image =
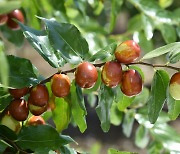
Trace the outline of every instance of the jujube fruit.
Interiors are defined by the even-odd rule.
[[[133,96],[139,94],[142,90],[142,80],[141,75],[135,70],[132,69],[128,70],[124,72],[123,73],[121,87],[122,92],[126,95],[129,96]]]
[[[17,10],[14,10],[8,14],[8,18],[7,25],[10,29],[15,30],[21,29],[20,28],[20,27],[17,22],[14,21],[13,18],[21,22],[22,23],[24,23],[24,16],[22,12],[20,10],[16,9]]]
[[[0,17],[0,26],[6,24],[8,19],[8,18],[7,14],[1,14]]]
[[[38,116],[45,112],[47,109],[47,104],[43,106],[38,106],[33,104],[32,100],[29,96],[28,102],[28,106],[30,111],[33,115]]]
[[[96,82],[98,78],[98,74],[95,66],[92,64],[88,62],[84,62],[80,64],[77,68],[75,74],[75,80],[78,85],[82,88],[89,88],[93,86]]]
[[[18,121],[23,121],[27,119],[29,112],[28,106],[25,100],[21,99],[17,99],[12,101],[11,102],[9,106],[9,111],[13,118]]]
[[[104,66],[103,67],[101,75],[102,80],[105,85],[109,87],[114,87],[118,85],[121,81],[122,77],[122,68],[120,63],[113,61],[109,62],[106,62]]]
[[[18,133],[21,128],[21,125],[19,121],[15,120],[10,114],[8,111],[3,117],[0,123],[2,125],[4,125],[11,129],[13,131],[17,133],[17,131]]]
[[[51,89],[53,94],[57,97],[64,97],[68,95],[70,91],[70,87],[71,83],[69,77],[67,75],[63,74],[56,74],[52,77],[51,82]]]
[[[45,123],[44,119],[40,116],[34,116],[30,117],[27,123],[28,125],[35,126],[40,125],[44,125]]]
[[[116,48],[115,55],[116,59],[121,63],[128,64],[126,63],[130,63],[136,60],[140,55],[141,50],[139,46],[135,41],[131,40],[128,40],[123,42]]]
[[[49,98],[48,90],[47,89],[45,85],[41,84],[37,85],[36,87],[32,88],[31,93],[30,91],[30,96],[32,104],[36,106],[42,107],[46,105],[47,105]]]
[[[9,89],[9,94],[10,92],[11,96],[17,99],[22,97],[28,93],[29,92],[29,88],[27,87],[19,89]]]
[[[171,76],[169,88],[170,94],[175,100],[180,100],[180,72],[175,73],[172,77]]]

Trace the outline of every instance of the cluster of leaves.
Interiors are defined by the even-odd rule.
[[[18,1],[5,1],[0,3],[1,13],[6,13],[13,9],[20,7],[24,9],[29,27],[19,23],[22,31],[11,31],[5,26],[0,28],[6,38],[17,45],[22,45],[24,36],[42,57],[54,68],[59,68],[68,63],[75,67],[83,61],[89,61],[94,63],[98,60],[104,62],[115,59],[113,55],[117,45],[114,40],[120,41],[129,38],[132,34],[134,39],[138,42],[144,51],[151,51],[144,55],[141,60],[151,59],[166,54],[168,63],[177,63],[180,59],[180,42],[173,43],[180,37],[179,17],[178,15],[179,9],[168,11],[163,8],[166,7],[162,1],[159,6],[156,1],[142,0],[132,0],[124,1],[120,0],[106,1],[105,2],[97,0],[91,1],[78,0],[56,1],[40,0],[37,5],[37,1],[32,1],[24,0],[22,3]],[[65,98],[55,98],[55,104],[56,108],[51,112],[46,112],[43,116],[47,119],[52,118],[56,126],[56,130],[50,126],[24,127],[17,136],[11,132],[4,134],[8,129],[1,126],[0,143],[0,147],[8,147],[2,139],[7,138],[5,142],[12,141],[23,149],[31,148],[30,150],[38,152],[60,149],[62,153],[74,153],[76,152],[64,145],[73,140],[58,134],[67,127],[69,123],[76,124],[82,133],[87,129],[86,118],[87,113],[83,97],[84,94],[87,95],[90,105],[94,107],[93,101],[98,93],[99,100],[95,110],[101,122],[102,131],[107,132],[110,128],[111,124],[118,126],[122,123],[123,132],[125,136],[130,137],[135,119],[140,125],[136,131],[135,144],[141,148],[145,148],[148,144],[148,153],[158,153],[162,151],[179,152],[180,140],[180,135],[176,133],[174,129],[167,124],[170,120],[174,120],[180,115],[180,101],[175,100],[170,96],[168,91],[169,79],[168,73],[164,70],[156,70],[153,77],[153,81],[150,90],[144,87],[143,91],[138,96],[130,97],[125,96],[121,91],[119,87],[111,89],[105,86],[101,81],[100,70],[97,83],[92,89],[82,89],[76,85],[72,80],[70,95]],[[0,66],[1,64],[0,73],[0,108],[1,112],[9,104],[12,98],[4,88],[20,88],[28,86],[34,86],[43,80],[35,66],[29,60],[13,56],[5,56],[3,45],[1,41],[0,52]],[[122,5],[124,10],[133,7],[132,10],[136,10],[136,15],[131,18],[128,24],[128,30],[126,34],[118,35],[109,35],[114,28],[117,15],[121,10]],[[165,42],[170,44],[156,49],[152,51],[154,30],[159,30],[161,33]],[[34,15],[43,16],[45,14],[49,17],[55,17],[56,19],[35,18]],[[144,79],[143,71],[137,66],[130,66],[130,68],[137,69],[140,73]],[[162,111],[163,106],[167,102],[168,108],[168,114]],[[116,150],[110,149],[109,154],[119,153]],[[50,94],[51,96],[50,83],[46,83]],[[41,24],[45,24],[45,29],[40,30]],[[135,6],[140,11],[140,15],[134,7]],[[43,130],[43,136],[39,130]],[[37,141],[37,134],[40,140]],[[35,143],[39,142],[38,147]]]

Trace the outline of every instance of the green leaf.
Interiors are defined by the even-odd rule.
[[[159,29],[164,39],[167,44],[175,42],[177,38],[176,36],[176,32],[175,28],[171,25],[165,24],[161,24],[163,25],[158,25],[158,29]]]
[[[63,146],[59,148],[61,149],[60,150],[61,154],[77,154],[77,153],[74,149],[67,146]]]
[[[169,150],[170,151],[175,153],[179,153],[180,151],[179,146],[180,148],[180,135],[171,127],[165,123],[157,125],[155,125],[155,126],[151,131],[152,136],[163,145],[164,148]]]
[[[175,50],[170,52],[169,53],[167,56],[168,61],[171,63],[178,63],[176,62],[180,61],[180,51],[179,50]]]
[[[75,5],[81,14],[85,17],[86,17],[86,8],[88,3],[86,2],[88,1],[82,0],[74,0]]]
[[[119,151],[115,149],[111,148],[109,149],[108,150],[108,154],[139,154],[134,152],[133,152]]]
[[[24,37],[22,31],[20,30],[15,31],[10,29],[10,28],[5,25],[6,26],[2,26],[1,25],[0,30],[5,38],[10,42],[19,47],[21,47],[23,45],[24,41]]]
[[[163,106],[165,102],[166,96],[166,90],[168,86],[169,80],[169,76],[167,72],[163,70],[157,70],[154,75],[151,87],[150,97],[148,101],[148,116],[151,123],[155,123]]]
[[[143,81],[145,81],[145,77],[144,73],[141,68],[135,65],[130,65],[129,67],[130,69],[134,69],[134,70],[138,71],[138,72],[142,78]]]
[[[53,120],[56,126],[56,130],[59,132],[61,132],[66,128],[67,128],[68,125],[70,121],[70,116],[71,112],[69,103],[67,101],[66,102],[64,98],[57,98],[56,96],[55,101],[55,108],[52,112],[52,114]]]
[[[111,0],[110,3],[111,1],[111,6],[110,21],[110,32],[112,32],[116,23],[116,19],[121,9],[122,3],[123,5],[123,0]]]
[[[13,141],[17,139],[17,136],[14,131],[13,131],[7,127],[3,125],[0,125],[0,137],[5,138],[7,138]]]
[[[84,60],[85,60],[89,58],[89,49],[88,44],[84,38],[81,35],[79,31],[74,25],[67,23],[59,23],[54,20],[50,20],[43,18],[41,19],[45,22],[48,33],[48,36],[51,43],[55,50],[56,50],[61,53],[61,55],[65,60],[71,64],[78,64]]]
[[[29,42],[43,58],[53,67],[57,68],[63,66],[65,62],[63,58],[61,57],[61,53],[54,50],[49,41],[49,39],[47,35],[46,31],[38,31],[28,27],[20,23],[19,23],[21,27],[26,38]]]
[[[169,24],[174,25],[178,25],[180,20],[179,16],[174,16],[174,13],[169,11],[165,10],[159,6],[157,1],[151,0],[129,0],[129,2],[130,2],[146,15],[150,17],[151,19],[152,17],[152,20],[157,22],[158,24],[161,23]]]
[[[78,126],[81,132],[84,132],[86,130],[87,126],[85,117],[86,113],[80,106],[78,100],[79,102],[79,100],[76,90],[75,81],[73,81],[71,87],[70,93],[71,97],[71,110],[73,118],[75,122]]]
[[[102,83],[99,91],[99,99],[98,106],[96,108],[96,112],[99,118],[101,123],[101,127],[104,132],[108,132],[108,131],[110,128],[110,112],[111,106],[113,102],[114,98],[114,94],[112,88],[110,88],[108,87],[103,84]]]
[[[129,97],[123,94],[119,87],[117,89],[117,96],[115,101],[117,102],[117,106],[120,111],[124,111],[125,109],[131,105],[135,97],[133,96],[134,97]]]
[[[149,97],[149,89],[145,87],[143,87],[143,89],[141,93],[137,95],[133,101],[133,102],[130,107],[132,108],[136,108],[143,107],[146,103]]]
[[[148,146],[148,154],[158,154],[162,152],[163,148],[162,144],[160,142],[154,141]]]
[[[143,27],[145,34],[147,40],[148,40],[152,39],[153,35],[154,26],[152,20],[147,16],[143,14],[142,15],[142,21]]]
[[[143,149],[144,148],[148,145],[149,140],[148,129],[143,126],[144,125],[139,125],[139,126],[136,131],[135,136],[135,142],[136,146]]]
[[[75,83],[76,88],[76,92],[78,97],[78,102],[82,110],[85,110],[83,111],[87,114],[86,108],[84,102],[84,98],[81,87],[80,87],[76,84]]]
[[[118,110],[117,105],[116,103],[113,103],[111,109],[110,113],[111,111],[110,119],[111,124],[112,124],[116,126],[120,125],[122,121],[123,115],[123,113]]]
[[[2,81],[2,84],[6,86],[8,86],[8,82],[10,81],[8,81],[9,67],[8,62],[4,52],[4,45],[2,41],[0,39],[0,66],[4,66],[2,67],[0,67],[0,81]]]
[[[0,111],[1,111],[8,106],[12,99],[13,99],[11,95],[10,97],[9,91],[8,93],[7,89],[3,88],[0,88]]]
[[[3,153],[8,146],[8,145],[5,141],[1,140],[0,141],[0,153],[2,153],[3,154]]]
[[[123,133],[126,137],[130,137],[132,130],[134,122],[135,110],[131,109],[132,110],[128,110],[125,114],[125,115],[122,126],[123,132]]]
[[[111,60],[112,60],[113,56],[111,55],[115,52],[117,45],[116,43],[113,43],[100,50],[93,55],[88,59],[89,61],[94,62],[96,60],[102,60],[100,61],[105,62]]]
[[[32,0],[33,1],[25,0],[22,2],[22,7],[27,9],[24,9],[26,15],[26,19],[29,26],[30,24],[30,27],[38,29],[42,28],[41,27],[41,23],[40,25],[39,19],[38,19],[34,16],[39,15],[39,9],[36,1]]]
[[[97,101],[96,96],[96,95],[92,93],[89,93],[87,96],[87,102],[89,103],[90,107],[94,108],[96,104],[96,99]]]
[[[12,11],[21,7],[21,1],[17,0],[12,0],[14,1],[1,1],[0,4],[0,14],[10,13],[8,12]]]
[[[67,144],[71,142],[72,141],[68,139],[70,138],[66,138],[63,136],[59,136],[58,132],[52,127],[48,125],[40,125],[36,126],[33,126],[23,127],[20,132],[18,136],[18,138],[16,142],[21,148],[25,149],[29,149],[33,151],[40,151],[45,149],[46,150],[55,150],[59,148],[61,146]]]
[[[176,42],[174,43],[173,43],[163,46],[152,51],[144,55],[144,58],[143,56],[142,60],[149,59],[160,56],[169,52],[174,52],[175,51],[180,52],[180,42]]]
[[[166,8],[170,6],[173,2],[175,0],[159,0],[159,3],[162,8]]]
[[[136,15],[131,18],[130,19],[128,22],[128,29],[127,27],[128,31],[134,32],[137,31],[141,31],[143,27],[142,25],[142,21],[141,16],[139,13],[138,15]]]
[[[147,40],[147,39],[143,31],[138,31],[140,32],[136,31],[133,35],[133,37],[134,41],[138,42],[138,43],[143,51],[146,52],[148,52],[152,50],[153,49],[153,45],[152,40]]]
[[[168,113],[170,119],[173,120],[177,120],[175,119],[179,116],[180,112],[180,100],[176,100],[171,96],[169,92],[169,88],[168,87],[167,94],[167,99]]]
[[[37,70],[31,63],[30,60],[24,59],[26,58],[21,58],[13,56],[14,55],[10,55],[6,57],[8,58],[7,59],[9,64],[9,73],[8,77],[9,83],[9,87],[19,88],[28,87],[34,85],[36,85],[38,83]],[[1,87],[3,86],[4,88],[4,85],[2,85],[2,81],[0,81],[0,85]]]

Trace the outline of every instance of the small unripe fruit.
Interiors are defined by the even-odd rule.
[[[21,126],[20,122],[14,119],[9,113],[10,112],[7,112],[2,119],[0,124],[3,125],[7,126],[9,128],[13,131],[17,133],[18,133],[21,128]]]
[[[135,70],[129,69],[131,70],[128,70],[124,72],[123,73],[122,80],[121,89],[124,94],[128,96],[133,96],[139,94],[142,90],[142,79],[139,73]]]
[[[19,121],[23,121],[27,119],[29,112],[29,111],[26,101],[22,99],[17,99],[15,100],[14,100],[10,103],[9,108],[9,112],[15,120]]]
[[[51,89],[53,94],[57,97],[64,97],[68,95],[70,91],[70,87],[71,83],[69,77],[67,75],[63,74],[56,74],[52,77],[51,82]]]
[[[30,93],[30,97],[32,101],[31,101],[33,105],[42,107],[46,105],[47,105],[49,98],[48,90],[47,89],[45,85],[40,84],[38,85],[32,89]]]
[[[75,80],[78,85],[82,88],[91,88],[96,82],[98,78],[98,74],[95,66],[88,62],[84,62],[80,64],[77,68],[75,74]]]
[[[170,84],[169,88],[170,94],[175,100],[180,100],[180,72],[175,73],[173,76],[172,76],[170,80]]]
[[[16,23],[13,19],[13,18],[21,22],[22,23],[24,23],[24,16],[22,12],[19,10],[17,9],[13,11],[8,14],[8,18],[7,25],[10,29],[15,30],[19,30],[20,29],[20,25],[19,27],[18,23]]]
[[[0,26],[6,24],[7,20],[8,20],[8,16],[5,14],[1,14],[0,17]]]
[[[29,121],[28,119],[27,125],[35,126],[40,125],[44,125],[45,123],[44,119],[40,116],[32,116],[33,117],[29,118]]]
[[[103,83],[107,86],[110,87],[114,87],[118,85],[121,81],[122,77],[122,68],[120,63],[116,62],[112,62],[114,61],[110,62],[106,62],[106,63],[103,67],[101,76],[102,78]]]
[[[11,96],[17,99],[22,97],[28,93],[29,92],[29,88],[25,87],[26,88],[16,89],[9,89],[9,94],[10,92]]]
[[[134,61],[140,56],[140,52],[141,52],[140,48],[138,44],[132,40],[128,40],[120,44],[117,48],[115,52],[115,56],[117,60],[121,63],[126,63],[124,64],[130,63]]]
[[[31,98],[29,96],[28,102],[28,106],[30,111],[33,115],[38,116],[45,112],[47,109],[47,104],[43,106],[38,106],[34,105]]]

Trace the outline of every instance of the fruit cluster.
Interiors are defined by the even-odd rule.
[[[117,48],[115,52],[115,61],[110,61],[105,63],[102,69],[101,76],[102,81],[107,87],[113,88],[120,85],[121,91],[126,95],[130,97],[138,94],[142,91],[143,83],[142,78],[140,74],[137,70],[131,69],[122,70],[122,64],[128,65],[136,60],[140,55],[141,50],[138,44],[132,40],[128,40],[120,44]],[[9,92],[14,99],[13,99],[8,108],[8,116],[12,116],[15,120],[20,121],[24,121],[28,118],[29,110],[33,115],[38,116],[45,112],[49,108],[54,109],[51,105],[51,99],[49,98],[49,94],[46,86],[42,84],[39,84],[34,87],[30,88],[26,87],[21,89],[10,89]],[[82,88],[90,88],[94,86],[98,78],[98,73],[96,67],[92,64],[88,62],[81,62],[75,70],[75,81],[78,86]],[[69,78],[66,74],[60,74],[56,74],[52,76],[51,81],[51,89],[53,94],[53,98],[58,97],[65,97],[70,93],[71,82]],[[170,83],[170,93],[174,99],[179,99],[179,90],[174,90],[179,88],[180,80],[180,71],[172,76]],[[22,97],[29,93],[28,100],[27,101]]]
[[[14,10],[11,12],[7,14],[1,14],[0,17],[0,25],[8,24],[7,25],[8,27],[13,30],[19,30],[20,28],[20,27],[17,22],[14,21],[14,19],[15,19],[23,23],[24,23],[24,16],[22,12],[20,10],[16,9],[17,10]]]

